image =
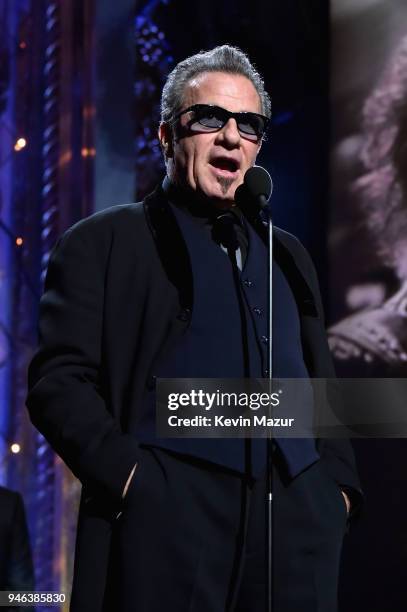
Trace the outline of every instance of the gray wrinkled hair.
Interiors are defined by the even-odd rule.
[[[247,78],[251,81],[259,95],[263,114],[267,117],[271,117],[271,100],[264,88],[264,81],[245,53],[238,48],[228,45],[222,45],[207,51],[202,51],[179,62],[168,76],[162,92],[161,103],[161,121],[167,122],[178,112],[182,110],[183,98],[186,85],[199,74],[206,72],[222,72],[241,75]]]

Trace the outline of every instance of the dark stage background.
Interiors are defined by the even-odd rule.
[[[345,376],[405,375],[398,364],[389,364],[378,348],[359,346],[361,358],[349,359],[349,341],[355,337],[349,315],[380,307],[404,286],[399,271],[380,258],[377,241],[369,224],[371,209],[354,191],[354,182],[375,169],[365,167],[363,144],[367,138],[363,120],[364,105],[396,47],[407,32],[406,11],[402,2],[336,0],[330,4],[324,0],[233,0],[192,3],[185,0],[114,0],[83,1],[0,0],[0,483],[24,493],[34,554],[38,590],[70,590],[79,485],[29,424],[24,405],[26,369],[36,343],[37,304],[50,251],[58,235],[78,219],[112,205],[140,199],[164,174],[156,133],[159,114],[159,96],[166,75],[176,62],[194,52],[228,42],[246,51],[264,76],[273,102],[273,126],[258,162],[269,170],[274,180],[273,206],[275,223],[298,236],[311,252],[318,271],[338,370]],[[404,440],[355,440],[366,498],[365,513],[346,539],[341,590],[341,612],[402,612],[407,603],[404,585],[407,563],[405,447]],[[387,205],[385,196],[378,207]]]

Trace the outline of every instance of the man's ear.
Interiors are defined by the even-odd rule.
[[[158,133],[159,141],[166,160],[173,157],[173,133],[170,125],[166,122],[161,122],[159,126]]]

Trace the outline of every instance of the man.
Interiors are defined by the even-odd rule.
[[[266,281],[266,248],[261,227],[251,226],[235,206],[234,193],[258,155],[270,113],[270,103],[261,78],[241,51],[225,45],[183,60],[170,74],[164,88],[159,136],[167,167],[166,181],[141,204],[114,207],[74,226],[58,241],[50,262],[40,318],[40,348],[30,367],[28,405],[31,418],[83,484],[71,610],[264,611],[266,592],[265,440],[196,440],[158,439],[155,435],[155,380],[164,377],[234,378],[267,376],[264,359],[267,352]],[[336,579],[350,493],[357,500],[359,487],[350,446],[345,442],[290,441],[275,448],[274,487],[274,611],[336,610]],[[310,259],[296,239],[278,230],[274,320],[275,373],[285,377],[332,376],[316,278]],[[231,213],[232,239],[224,237],[224,213]]]
[[[20,494],[0,486],[0,591],[11,591],[34,590],[34,574],[29,537],[24,508],[23,500]],[[18,608],[9,607],[10,611]]]

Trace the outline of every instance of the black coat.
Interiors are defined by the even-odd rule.
[[[19,493],[0,487],[0,590],[34,590],[34,575],[30,543],[25,514],[23,499]]]
[[[32,421],[83,484],[79,521],[74,583],[74,599],[87,602],[88,610],[100,610],[109,558],[109,547],[112,525],[121,504],[121,494],[129,474],[138,457],[138,444],[133,432],[137,407],[154,373],[154,362],[169,336],[183,324],[179,311],[189,305],[192,281],[187,253],[162,189],[158,189],[142,203],[113,207],[79,222],[60,238],[51,256],[40,312],[40,346],[29,368],[29,389],[27,404]],[[300,313],[303,352],[309,372],[314,377],[330,377],[334,375],[324,328],[321,302],[316,275],[310,258],[296,238],[280,230],[275,230],[276,256],[292,287]],[[359,489],[352,449],[347,440],[319,440],[319,451],[331,475],[339,484]]]

